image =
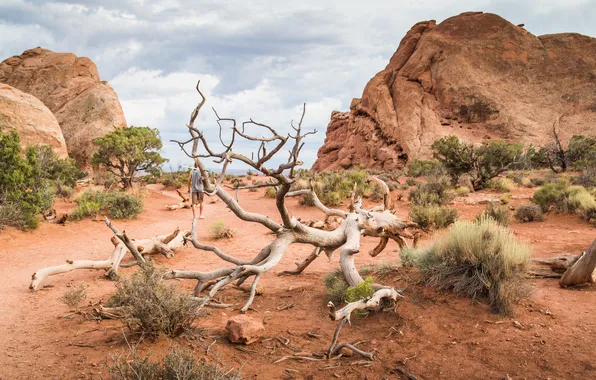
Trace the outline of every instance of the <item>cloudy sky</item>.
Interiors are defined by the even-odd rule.
[[[438,22],[465,11],[481,11],[497,13],[515,24],[524,23],[527,30],[537,35],[572,31],[596,37],[596,0],[499,0],[339,1],[316,0],[286,1],[262,0],[168,0],[164,1],[134,0],[46,1],[0,0],[0,59],[19,54],[26,49],[38,46],[61,52],[70,52],[91,58],[97,65],[102,79],[110,82],[119,95],[128,123],[159,128],[164,142],[164,155],[169,158],[173,167],[190,162],[170,140],[187,138],[184,125],[198,98],[193,86],[199,78],[208,99],[198,125],[217,141],[217,128],[211,107],[215,107],[221,116],[244,120],[251,117],[285,131],[290,131],[290,121],[299,119],[302,102],[308,103],[304,127],[319,130],[318,134],[310,137],[302,156],[307,168],[315,161],[317,150],[324,140],[326,127],[332,110],[347,110],[352,97],[359,97],[367,81],[385,66],[407,30],[418,21],[434,19]],[[242,143],[236,150],[249,153],[251,146]]]

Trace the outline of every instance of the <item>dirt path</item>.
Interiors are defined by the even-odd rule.
[[[536,280],[532,299],[518,307],[516,319],[506,319],[490,313],[486,305],[410,285],[396,313],[379,313],[356,321],[342,330],[341,340],[351,342],[363,341],[361,348],[376,351],[374,363],[369,367],[357,357],[346,357],[330,362],[272,362],[295,352],[285,347],[275,347],[272,341],[256,343],[249,348],[256,353],[238,351],[222,337],[226,319],[238,311],[213,309],[200,323],[205,341],[177,338],[178,343],[191,346],[201,356],[214,337],[218,339],[208,354],[208,360],[218,361],[227,368],[242,368],[243,377],[265,379],[289,378],[324,379],[333,377],[363,379],[399,378],[390,372],[399,365],[420,379],[500,379],[508,375],[514,379],[575,379],[596,378],[596,323],[593,317],[596,311],[596,287],[577,290],[560,290],[555,280]],[[0,263],[0,379],[86,379],[106,377],[105,359],[124,348],[121,324],[117,321],[93,322],[68,315],[70,310],[58,299],[70,286],[84,283],[89,286],[88,300],[95,302],[107,299],[114,289],[113,283],[105,279],[101,271],[76,271],[48,278],[43,284],[50,286],[32,294],[28,289],[31,274],[41,267],[58,264],[67,259],[105,259],[111,251],[111,231],[101,222],[86,220],[61,226],[45,223],[36,231],[28,233],[12,230],[1,232]],[[277,268],[262,278],[265,294],[256,299],[250,316],[264,320],[267,337],[285,337],[297,350],[322,352],[326,349],[335,326],[327,317],[322,279],[327,272],[339,266],[337,256],[331,262],[322,256],[301,276],[293,278],[275,276],[276,272],[294,268],[294,263],[311,251],[309,246],[293,245]],[[549,216],[544,223],[511,224],[514,233],[532,244],[533,257],[546,257],[563,252],[581,252],[595,238],[596,230],[573,215]],[[146,211],[136,220],[115,222],[119,229],[139,238],[169,232],[177,226],[189,228],[190,210],[166,211],[163,206],[174,201],[176,194],[154,186],[145,202]],[[207,225],[220,218],[237,231],[234,239],[216,244],[240,257],[252,257],[272,238],[262,226],[240,222],[221,202],[206,204],[203,224],[198,230],[200,240],[209,241]],[[206,269],[218,267],[222,263],[215,255],[183,247],[173,259],[155,258],[159,265],[180,269]],[[385,263],[397,265],[397,246],[393,243],[374,261],[366,253],[376,245],[375,239],[365,238],[362,251],[356,258],[357,265]],[[264,198],[262,192],[241,191],[242,207],[278,218],[273,200]],[[306,218],[320,218],[316,209],[299,206],[293,198],[287,204],[294,215]],[[142,343],[140,347],[157,358],[169,347],[170,341],[162,339],[154,343]],[[247,294],[231,287],[223,292],[224,301],[241,305]],[[471,219],[485,206],[458,204],[461,219]],[[384,281],[403,288],[408,272],[401,271],[390,274]],[[408,208],[406,203],[398,203],[398,215],[406,218]],[[73,205],[60,203],[58,213],[69,210]],[[187,280],[180,285],[190,289],[195,285]],[[320,335],[320,339],[307,337],[307,331]],[[516,198],[513,205],[528,202]],[[528,195],[527,189],[513,195]],[[124,275],[136,269],[122,269]],[[277,309],[294,304],[283,312]]]

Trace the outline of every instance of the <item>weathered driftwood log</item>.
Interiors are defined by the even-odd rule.
[[[176,204],[172,204],[166,205],[166,209],[173,211],[174,210],[187,208],[191,208],[192,204],[190,198],[186,196],[178,189],[176,189],[177,194],[179,195],[182,201],[182,202]]]
[[[44,279],[50,276],[78,269],[106,269],[106,278],[116,274],[123,258],[131,250],[127,248],[124,242],[114,236],[111,241],[114,245],[114,249],[110,255],[106,260],[67,260],[65,264],[40,269],[32,275],[32,280],[29,287],[32,290],[36,290]],[[141,254],[146,255],[157,254],[161,254],[169,258],[173,256],[175,250],[181,247],[185,241],[183,235],[188,231],[181,231],[177,227],[172,233],[139,240],[128,240],[132,245],[143,261]],[[116,230],[116,234],[127,240],[126,233],[121,234]],[[108,226],[114,227],[109,222]]]
[[[529,271],[529,276],[536,278],[558,278],[562,277],[563,273],[580,258],[581,254],[561,254],[554,257],[548,258],[538,258],[532,259],[531,265]]]
[[[584,253],[583,252],[580,256],[565,272],[561,278],[559,284],[563,287],[587,284],[590,284],[596,282],[596,238]]]

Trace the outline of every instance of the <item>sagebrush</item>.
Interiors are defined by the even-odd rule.
[[[401,262],[411,263],[420,269],[423,280],[429,286],[450,290],[473,299],[487,299],[492,310],[504,315],[512,315],[516,304],[530,293],[526,273],[530,259],[530,248],[524,243],[517,241],[512,233],[491,218],[484,217],[475,222],[459,221],[449,228],[448,233],[436,238],[430,245],[424,248],[405,250]]]

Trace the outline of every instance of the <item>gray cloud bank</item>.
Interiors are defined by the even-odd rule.
[[[416,22],[429,19],[442,20],[465,11],[475,10],[496,13],[514,23],[524,23],[527,30],[537,35],[564,32],[575,32],[596,36],[596,0],[455,1],[451,0],[389,1],[237,1],[192,1],[188,0],[150,1],[139,0],[119,1],[39,1],[1,0],[0,5],[0,58],[4,59],[38,45],[56,51],[67,51],[91,58],[98,66],[102,79],[108,80],[118,93],[129,124],[158,127],[165,142],[164,152],[174,167],[189,160],[168,140],[185,138],[184,125],[198,98],[193,86],[199,78],[208,100],[199,121],[201,127],[217,141],[215,118],[210,110],[213,105],[222,116],[244,119],[253,118],[289,132],[291,119],[299,119],[302,102],[307,103],[306,128],[320,130],[317,135],[311,136],[302,153],[307,168],[316,160],[316,151],[322,143],[331,110],[347,110],[352,97],[358,97],[367,81],[385,66],[405,33]],[[238,146],[239,152],[250,152],[253,147],[245,143]]]

